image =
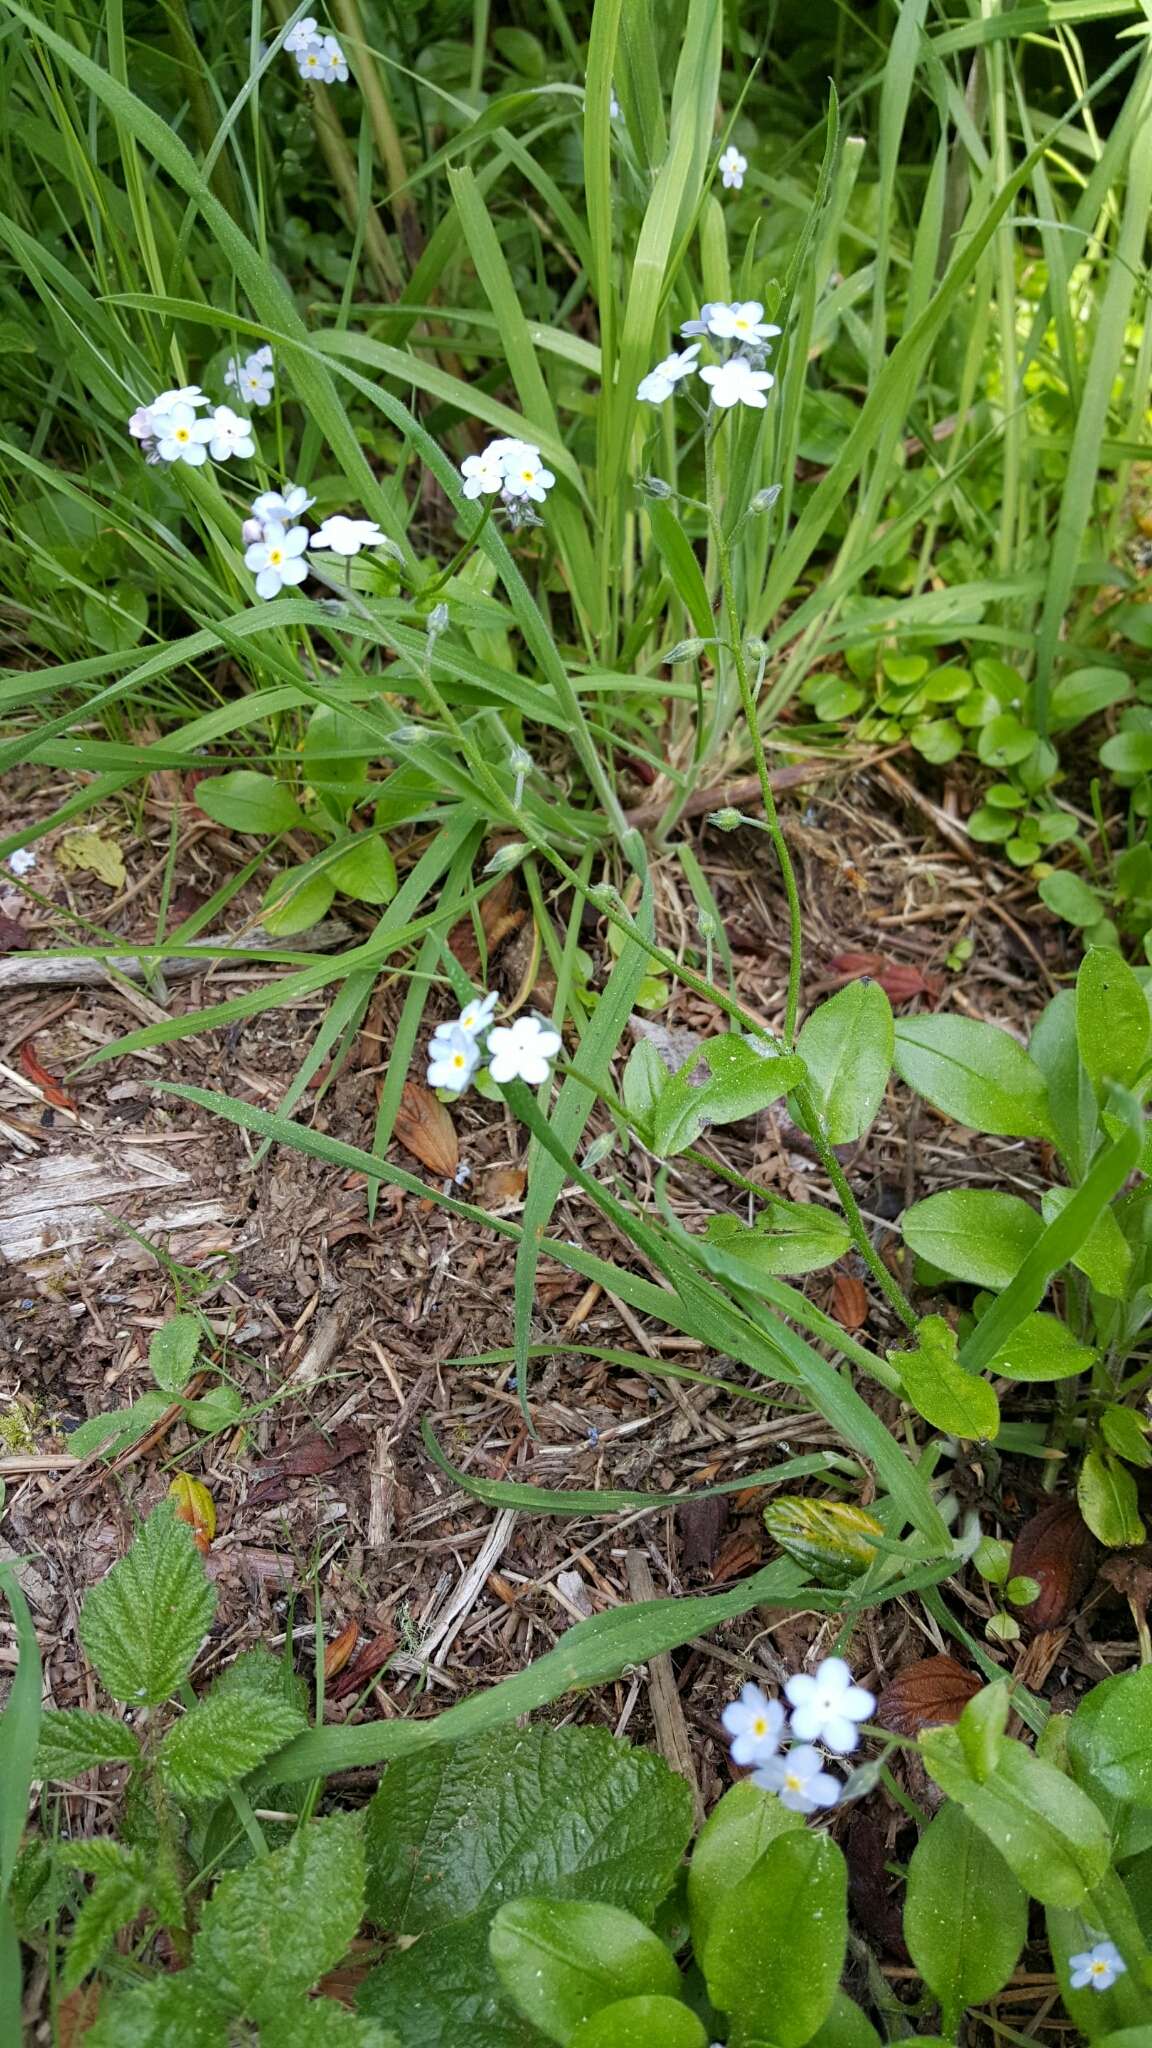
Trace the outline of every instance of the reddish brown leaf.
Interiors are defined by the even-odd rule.
[[[338,1636],[326,1645],[323,1663],[324,1676],[326,1683],[336,1677],[348,1663],[359,1637],[359,1625],[354,1621],[348,1623]]]
[[[0,954],[12,951],[30,950],[32,946],[31,936],[16,919],[0,913]]]
[[[20,1066],[41,1091],[45,1099],[51,1106],[64,1109],[75,1109],[75,1103],[41,1064],[35,1053],[34,1040],[28,1038],[20,1047]]]
[[[880,1694],[875,1715],[877,1723],[891,1732],[914,1737],[923,1729],[956,1722],[970,1699],[981,1689],[981,1680],[947,1655],[936,1655],[906,1666]]]
[[[848,951],[834,956],[829,963],[830,974],[838,987],[863,977],[877,981],[892,1002],[898,1005],[919,996],[938,997],[944,985],[938,976],[926,976],[914,965],[894,960],[888,956],[878,953]]]
[[[388,1661],[396,1647],[395,1631],[386,1630],[365,1644],[351,1664],[339,1675],[330,1691],[332,1700],[339,1700],[359,1691],[370,1682]]]
[[[95,2022],[102,1995],[102,1986],[96,1982],[74,1990],[63,1999],[58,2007],[56,2039],[59,2048],[74,2048],[81,2043]]]
[[[523,908],[513,908],[517,887],[515,873],[502,876],[485,897],[479,907],[479,918],[489,960],[507,936],[523,923],[526,914]],[[472,916],[464,917],[453,929],[448,940],[449,947],[467,974],[475,980],[481,973],[482,960]]]
[[[345,1424],[335,1430],[329,1439],[316,1430],[300,1439],[295,1446],[274,1460],[269,1475],[260,1481],[248,1495],[248,1505],[270,1505],[287,1498],[289,1491],[286,1481],[291,1477],[312,1477],[327,1473],[365,1448],[365,1437],[354,1426]]]
[[[527,1176],[522,1167],[497,1167],[484,1175],[481,1190],[481,1199],[485,1208],[497,1208],[507,1203],[519,1201],[525,1191]]]
[[[730,1512],[728,1499],[723,1496],[712,1496],[684,1503],[675,1513],[680,1543],[681,1566],[685,1571],[713,1565]]]
[[[1023,1625],[1034,1631],[1056,1629],[1071,1617],[1094,1572],[1097,1553],[1096,1542],[1072,1500],[1053,1502],[1025,1523],[1013,1544],[1010,1575],[1033,1578],[1042,1590],[1030,1605],[1012,1609]]]
[[[839,1270],[834,1276],[830,1303],[831,1313],[846,1331],[853,1332],[861,1328],[867,1322],[869,1311],[869,1301],[866,1289],[858,1276]]]
[[[762,1540],[755,1530],[737,1530],[726,1539],[718,1551],[712,1569],[713,1582],[722,1583],[739,1577],[760,1563],[763,1553]]]
[[[417,1081],[407,1080],[404,1085],[394,1128],[396,1137],[405,1148],[438,1179],[453,1179],[459,1164],[459,1147],[456,1131],[447,1108],[430,1089]]]

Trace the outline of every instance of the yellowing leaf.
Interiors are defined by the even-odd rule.
[[[55,861],[61,869],[92,873],[109,887],[119,889],[124,886],[127,878],[121,849],[115,841],[103,837],[98,831],[87,829],[67,833],[54,850]]]
[[[202,1482],[185,1473],[180,1473],[170,1483],[169,1492],[175,1503],[175,1515],[192,1528],[197,1546],[204,1555],[208,1552],[216,1530],[216,1513],[211,1494]]]

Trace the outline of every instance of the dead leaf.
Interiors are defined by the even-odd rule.
[[[936,999],[942,992],[944,984],[939,976],[926,976],[914,965],[894,960],[884,954],[848,951],[834,956],[829,963],[829,974],[837,987],[862,978],[875,979],[894,1004],[899,1004],[920,996]]]
[[[508,1166],[493,1169],[483,1177],[481,1193],[484,1207],[492,1209],[520,1200],[524,1193],[527,1177],[524,1169]]]
[[[15,951],[32,950],[32,940],[25,928],[16,919],[0,913],[0,954]]]
[[[869,1312],[869,1299],[864,1285],[857,1276],[839,1270],[834,1276],[830,1303],[831,1313],[846,1331],[853,1332],[863,1327],[867,1321]]]
[[[213,1500],[208,1488],[200,1481],[187,1473],[180,1473],[170,1482],[169,1493],[176,1503],[176,1517],[186,1523],[192,1528],[197,1548],[206,1556],[216,1533],[216,1514]]]
[[[72,1991],[62,2000],[58,2008],[56,2037],[59,2048],[77,2048],[95,2022],[101,1999],[103,1987],[98,1983],[92,1983]]]
[[[336,1677],[347,1665],[358,1640],[360,1631],[358,1623],[351,1621],[325,1648],[323,1663],[324,1676],[326,1683]]]
[[[761,1562],[763,1551],[761,1539],[754,1530],[734,1531],[720,1547],[710,1574],[714,1583],[720,1583],[740,1577]]]
[[[1097,1553],[1096,1542],[1072,1499],[1052,1502],[1022,1526],[1013,1546],[1010,1569],[1012,1577],[1024,1576],[1035,1580],[1042,1590],[1031,1604],[1012,1609],[1023,1625],[1033,1631],[1054,1629],[1070,1618],[1094,1573]]]
[[[118,891],[126,884],[127,875],[121,850],[117,842],[90,828],[67,833],[57,844],[54,850],[55,862],[60,869],[92,873],[104,884]]]
[[[676,1523],[680,1541],[681,1568],[688,1570],[712,1566],[716,1557],[722,1535],[729,1517],[729,1500],[723,1496],[713,1496],[683,1503],[676,1511]]]
[[[478,916],[489,961],[504,940],[524,922],[526,911],[522,908],[514,908],[517,886],[515,873],[508,873],[498,880],[479,905]],[[460,920],[449,935],[448,946],[466,973],[475,980],[480,976],[482,966],[481,953],[472,916]]]
[[[404,1085],[393,1131],[400,1144],[438,1179],[453,1179],[459,1164],[459,1145],[456,1131],[447,1108],[430,1089],[418,1082],[409,1079]]]
[[[955,1723],[972,1697],[981,1690],[981,1680],[949,1656],[941,1654],[918,1661],[905,1667],[880,1694],[875,1713],[876,1723],[894,1733],[914,1737],[923,1729]]]
[[[388,1629],[369,1641],[360,1651],[353,1662],[340,1674],[330,1692],[330,1697],[335,1701],[359,1691],[373,1679],[388,1661],[397,1646],[395,1631]]]
[[[301,1438],[295,1446],[273,1461],[269,1474],[256,1485],[247,1496],[247,1505],[270,1505],[286,1499],[290,1490],[286,1482],[290,1477],[313,1477],[327,1473],[364,1449],[366,1441],[362,1433],[352,1425],[341,1425],[329,1439],[318,1431]]]
[[[41,1064],[35,1053],[34,1040],[28,1038],[20,1047],[20,1065],[25,1074],[37,1085],[47,1102],[54,1107],[71,1110],[75,1110],[75,1102]]]

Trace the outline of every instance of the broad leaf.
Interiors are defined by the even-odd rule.
[[[1104,1680],[1083,1698],[1068,1727],[1068,1749],[1078,1776],[1085,1771],[1115,1797],[1143,1807],[1152,1807],[1152,1667],[1146,1667]]]
[[[948,1796],[955,1799],[1001,1854],[1026,1890],[1041,1903],[1076,1907],[1101,1880],[1111,1859],[1109,1830],[1097,1807],[1069,1778],[1014,1739],[1003,1739],[996,1768],[983,1783],[973,1774],[957,1732],[949,1727],[923,1731],[919,1746],[930,1775]]]
[[[1126,1292],[1132,1265],[1132,1251],[1113,1209],[1104,1209],[1071,1255],[1071,1263],[1088,1278],[1097,1291],[1112,1299],[1121,1299]],[[1050,1222],[1061,1214],[1073,1197],[1073,1190],[1061,1187],[1047,1189],[1041,1198],[1044,1221]]]
[[[708,1222],[707,1239],[748,1267],[748,1285],[755,1287],[757,1273],[767,1276],[798,1275],[825,1267],[842,1257],[851,1244],[851,1234],[842,1216],[815,1203],[805,1204],[774,1200],[759,1213],[753,1228],[729,1214],[714,1215]]]
[[[374,905],[388,904],[396,894],[398,884],[395,862],[387,843],[379,834],[357,834],[346,850],[326,865],[325,874],[338,890],[359,901]]]
[[[1011,1979],[1027,1935],[1028,1901],[1025,1891],[991,1841],[978,1830],[955,1803],[946,1803],[921,1837],[909,1865],[903,1932],[915,1967],[943,2007],[945,2028],[951,2031],[965,2006],[980,2004],[994,1996]]]
[[[227,2048],[233,2033],[211,1996],[211,1987],[201,1982],[194,1971],[185,1970],[173,1975],[161,1975],[140,1987],[102,2000],[97,2020],[83,2033],[84,2048]]]
[[[215,1612],[216,1594],[208,1579],[190,1527],[176,1517],[173,1503],[168,1499],[157,1507],[134,1539],[129,1552],[88,1593],[80,1618],[80,1637],[109,1694],[134,1705],[156,1705],[169,1697],[184,1680]]]
[[[807,1069],[810,1086],[823,1118],[827,1138],[832,1145],[854,1142],[870,1127],[883,1097],[893,1062],[894,1028],[889,998],[878,982],[861,979],[841,989],[807,1018],[796,1047]]]
[[[395,1932],[412,1933],[495,1908],[521,1893],[609,1902],[649,1919],[671,1884],[691,1832],[691,1801],[685,1784],[657,1755],[616,1742],[604,1730],[534,1728],[491,1736],[400,1759],[391,1766],[366,1813],[369,1915]]]
[[[1049,1109],[1058,1148],[1073,1182],[1080,1183],[1090,1160],[1097,1122],[1097,1106],[1093,1090],[1080,1059],[1076,1028],[1076,999],[1072,989],[1061,990],[1046,1006],[1033,1032],[1028,1051],[1045,1076],[1049,1093]]]
[[[198,1318],[190,1314],[179,1314],[170,1318],[153,1334],[149,1348],[149,1363],[157,1386],[166,1393],[178,1395],[183,1392],[194,1370],[201,1336],[201,1326]]]
[[[905,1210],[901,1220],[902,1235],[917,1255],[955,1279],[999,1291],[1009,1284],[1043,1231],[1043,1218],[1019,1197],[995,1190],[957,1189],[930,1196]]]
[[[882,2048],[880,2037],[859,2006],[843,1992],[838,1992],[829,2015],[811,2038],[807,2048]]]
[[[1100,666],[1081,668],[1062,677],[1052,687],[1049,699],[1049,730],[1054,733],[1071,729],[1104,709],[1129,697],[1133,687],[1128,677],[1121,671]]]
[[[1076,1021],[1078,1046],[1083,1066],[1101,1096],[1109,1080],[1131,1089],[1141,1071],[1147,1055],[1152,1022],[1145,993],[1130,965],[1112,948],[1090,947],[1082,960],[1076,983]]]
[[[422,1935],[412,1946],[397,1953],[365,1980],[357,1999],[361,2010],[400,2033],[405,2048],[487,2048],[540,2048],[541,2037],[504,1996],[488,1953],[489,1916],[479,1914]]]
[[[138,1763],[140,1759],[139,1741],[131,1729],[110,1715],[75,1709],[60,1712],[45,1710],[41,1717],[35,1773],[38,1777],[59,1780],[68,1779],[103,1763],[120,1762]]]
[[[304,867],[293,867],[281,871],[271,881],[262,900],[262,919],[266,929],[275,937],[288,937],[311,928],[322,920],[331,906],[335,893],[335,884],[329,872],[322,870],[309,871]]]
[[[779,2048],[801,2048],[831,2011],[843,1967],[847,1936],[845,1864],[840,1851],[826,1835],[806,1830],[780,1835],[741,1883],[721,1898],[712,1919],[702,1963],[711,2001],[738,2021],[742,2035],[759,2035]]]
[[[694,1950],[702,1956],[717,1908],[724,1897],[750,1873],[778,1836],[804,1828],[803,1816],[782,1806],[774,1795],[746,1779],[729,1788],[714,1809],[695,1842],[688,1872],[687,1888]]]
[[[232,830],[257,835],[272,835],[296,828],[307,828],[309,821],[287,788],[274,778],[251,770],[238,770],[216,777],[206,777],[196,785],[195,799],[199,807],[216,822]]]
[[[658,2043],[660,2048],[707,2048],[707,2035],[701,2022],[685,2004],[671,1997],[639,1996],[607,2006],[578,2026],[569,2038],[568,2048],[652,2048]]]
[[[998,1135],[1047,1136],[1051,1132],[1044,1075],[1009,1033],[992,1025],[958,1016],[940,1015],[899,1020],[895,1027],[894,1066],[903,1080],[941,1112],[970,1128]]]
[[[265,1698],[256,1693],[212,1691],[169,1729],[159,1748],[158,1762],[176,1797],[181,1801],[215,1798],[307,1727],[305,1716],[285,1701]]]
[[[278,2012],[275,2019],[260,2029],[260,2048],[401,2048],[400,2037],[373,2020],[355,2014],[329,1996],[305,2000],[292,2009]]]
[[[360,1925],[364,1907],[364,1852],[357,1818],[341,1815],[309,1822],[285,1847],[222,1878],[204,1908],[194,1947],[194,1964],[229,2010],[261,2022],[274,2020],[283,2009],[341,1960]]]
[[[1136,1482],[1128,1468],[1108,1450],[1090,1449],[1082,1462],[1077,1482],[1077,1500],[1083,1519],[1100,1542],[1111,1548],[1129,1548],[1144,1541],[1145,1526],[1140,1515]]]
[[[643,1994],[675,1999],[680,1980],[676,1964],[660,1939],[631,1914],[604,1904],[522,1897],[506,1904],[496,1914],[489,1933],[489,1954],[506,1995],[531,2023],[563,2048],[576,2026],[607,2005]]]
[[[1067,1325],[1054,1315],[1038,1312],[1024,1318],[1008,1340],[988,1363],[988,1372],[1024,1382],[1058,1380],[1083,1372],[1094,1363],[1098,1355],[1095,1349],[1082,1343]]]
[[[666,1080],[653,1110],[653,1149],[662,1157],[671,1157],[694,1144],[705,1126],[730,1123],[759,1112],[806,1078],[803,1062],[794,1055],[775,1055],[766,1043],[762,1052],[737,1034],[727,1034],[701,1044],[698,1061],[690,1062]],[[701,1083],[692,1081],[701,1061],[707,1066],[709,1078]]]
[[[994,1439],[999,1429],[1000,1414],[997,1396],[989,1381],[966,1370],[958,1361],[956,1334],[942,1317],[929,1316],[916,1327],[917,1344],[910,1349],[889,1351],[887,1357],[900,1373],[907,1398],[927,1422],[951,1435],[978,1441]]]
[[[85,1457],[100,1448],[109,1456],[139,1440],[167,1411],[171,1404],[167,1396],[156,1390],[146,1390],[128,1409],[112,1411],[106,1415],[90,1417],[68,1436],[69,1452],[79,1457]]]

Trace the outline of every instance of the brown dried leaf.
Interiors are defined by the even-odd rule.
[[[948,1655],[938,1655],[915,1662],[901,1670],[879,1696],[875,1717],[878,1724],[894,1733],[915,1737],[922,1729],[956,1722],[970,1699],[981,1689],[981,1680]]]
[[[62,2000],[58,2008],[56,2038],[59,2048],[74,2048],[81,2043],[96,2020],[103,1987],[98,1983],[92,1983],[72,1991]]]
[[[335,1429],[330,1439],[316,1430],[300,1439],[295,1446],[274,1460],[269,1474],[252,1489],[247,1498],[247,1505],[270,1505],[287,1498],[289,1490],[285,1482],[291,1477],[312,1477],[326,1473],[364,1449],[366,1440],[361,1432],[349,1423]]]
[[[830,974],[839,987],[862,977],[876,980],[895,1005],[920,996],[938,997],[944,986],[939,976],[925,976],[919,968],[909,963],[899,962],[879,953],[849,951],[833,956],[829,963]]]
[[[834,1276],[830,1304],[831,1313],[846,1331],[853,1332],[863,1327],[867,1321],[869,1312],[869,1301],[866,1289],[858,1276],[839,1270]]]
[[[516,1167],[502,1167],[493,1169],[482,1178],[481,1199],[485,1208],[496,1208],[508,1203],[519,1201],[524,1194],[527,1176],[523,1169]]]
[[[762,1540],[753,1528],[733,1532],[720,1547],[712,1568],[712,1581],[722,1583],[737,1578],[760,1564],[763,1553]]]
[[[681,1568],[688,1570],[712,1566],[716,1558],[721,1538],[729,1517],[729,1499],[721,1495],[686,1502],[675,1513],[680,1542]]]
[[[517,887],[515,873],[509,873],[499,879],[480,904],[479,917],[489,960],[506,937],[523,923],[526,913],[522,908],[513,908]],[[453,928],[448,941],[449,947],[467,974],[474,979],[480,976],[482,961],[472,917],[467,915]]]
[[[326,1683],[336,1677],[348,1663],[359,1637],[359,1625],[354,1621],[348,1623],[338,1636],[326,1645],[323,1663],[324,1676]]]
[[[405,1082],[394,1128],[396,1139],[438,1179],[453,1179],[459,1164],[459,1148],[457,1134],[446,1106],[423,1084],[410,1079]]]
[[[0,955],[10,951],[30,950],[33,942],[28,932],[16,919],[0,913]]]
[[[1073,1500],[1054,1501],[1024,1524],[1013,1546],[1010,1571],[1012,1577],[1025,1576],[1036,1580],[1042,1589],[1032,1604],[1012,1610],[1026,1628],[1035,1631],[1057,1628],[1071,1617],[1094,1573],[1098,1547]]]
[[[75,1102],[62,1088],[59,1083],[43,1066],[36,1055],[34,1039],[26,1039],[20,1048],[19,1058],[21,1068],[40,1090],[46,1102],[55,1107],[66,1109],[75,1109]]]
[[[365,1644],[355,1659],[339,1676],[329,1692],[332,1700],[339,1700],[361,1690],[385,1666],[395,1649],[397,1640],[394,1630],[388,1629]]]

